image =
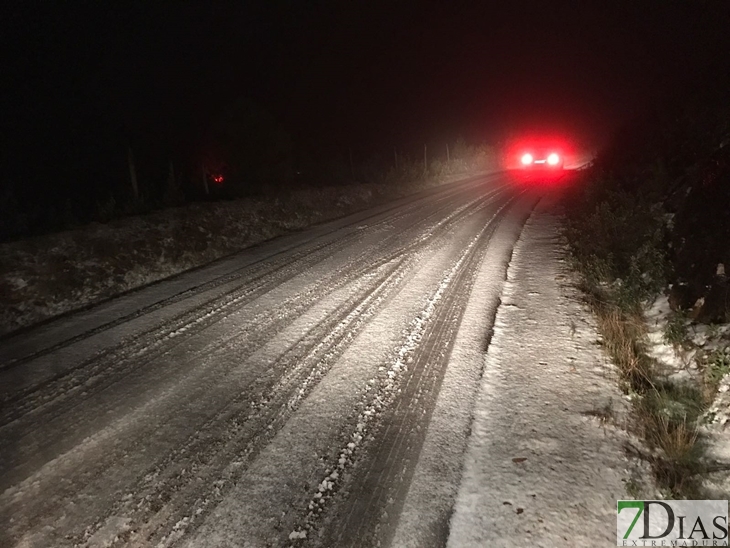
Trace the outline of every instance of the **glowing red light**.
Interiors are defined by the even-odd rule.
[[[525,153],[521,158],[521,160],[522,164],[527,165],[531,164],[533,161],[533,156],[529,153]]]
[[[547,158],[547,160],[548,164],[552,165],[556,165],[558,164],[560,160],[558,154],[554,153],[551,153]]]
[[[222,175],[218,175],[213,177],[214,182],[219,184],[223,182],[224,178]]]
[[[528,131],[506,140],[502,146],[502,165],[509,170],[514,169],[531,170],[541,168],[549,168],[553,171],[559,170],[565,165],[571,167],[576,153],[576,144],[567,137],[554,132],[547,132]],[[533,159],[527,163],[523,158],[528,152]],[[558,159],[556,163],[548,158],[554,153]]]

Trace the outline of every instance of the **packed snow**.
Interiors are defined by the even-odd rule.
[[[615,500],[627,498],[625,485],[636,463],[630,463],[623,448],[628,436],[622,427],[627,405],[617,387],[615,371],[596,343],[599,337],[589,311],[580,303],[564,261],[564,252],[557,239],[558,220],[542,205],[528,223],[514,251],[488,352],[474,410],[474,418],[448,540],[449,548],[482,546],[505,547],[541,546],[616,546]]]

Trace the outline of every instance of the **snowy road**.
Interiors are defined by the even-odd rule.
[[[415,546],[443,546],[458,485],[474,399],[482,371],[484,353],[515,242],[539,195],[513,187],[503,175],[494,175],[447,186],[261,245],[229,258],[0,342],[0,546],[398,546],[402,537]]]

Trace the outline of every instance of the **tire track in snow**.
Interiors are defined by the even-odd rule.
[[[211,453],[218,464],[206,463],[209,469],[204,475],[203,485],[210,485],[210,496],[192,509],[183,501],[204,489],[199,482],[193,486],[181,487],[175,482],[185,482],[185,478],[177,476],[161,482],[159,472],[148,474],[151,482],[157,482],[153,492],[143,496],[147,500],[168,499],[166,491],[174,493],[162,509],[156,510],[152,519],[133,519],[133,523],[144,523],[143,527],[135,532],[133,545],[144,546],[154,538],[164,546],[172,543],[191,530],[225,494],[237,477],[245,472],[247,463],[251,461],[265,444],[274,437],[301,401],[327,372],[330,366],[369,319],[376,313],[380,303],[398,286],[423,246],[442,231],[429,231],[428,236],[409,245],[407,249],[382,258],[372,268],[380,268],[396,261],[397,266],[376,289],[362,300],[356,299],[346,306],[344,311],[321,323],[307,338],[315,347],[304,346],[305,356],[300,348],[291,349],[272,364],[272,369],[282,369],[281,365],[286,364],[285,373],[259,400],[247,407],[248,393],[230,403],[225,413],[211,420],[199,431],[206,433],[204,438],[196,438],[194,442],[179,449],[176,453],[193,455],[199,463],[205,453]],[[475,213],[490,203],[491,195],[482,197],[455,211],[438,225],[445,230],[452,225],[454,220],[463,220],[465,212]],[[214,453],[208,449],[216,444],[215,436],[209,435],[212,428],[224,433],[239,432],[235,439],[227,440],[220,451]],[[173,465],[162,466],[159,470],[186,470],[186,466],[177,462]],[[200,479],[202,472],[197,466],[195,472]],[[110,516],[121,512],[116,509]]]
[[[397,242],[400,246],[402,239],[407,243],[404,247],[399,247],[389,255],[380,258],[373,264],[367,264],[366,257],[361,256],[350,262],[360,268],[348,271],[338,271],[332,277],[341,277],[347,281],[355,279],[374,269],[380,268],[392,261],[410,254],[412,255],[446,231],[452,226],[472,214],[493,203],[492,196],[500,194],[496,192],[492,194],[483,196],[470,202],[436,223],[418,229],[422,236],[415,241],[406,233],[401,234]],[[311,385],[310,389],[317,383],[317,375],[312,376],[308,374],[303,381],[301,377],[295,377],[293,381],[300,381]],[[321,298],[321,294],[314,292],[311,296],[314,300]],[[309,391],[305,391],[294,397],[301,399]],[[326,335],[313,336],[312,341],[317,341]],[[166,504],[165,508],[176,508],[175,504]],[[211,467],[211,469],[220,472],[220,467]],[[285,420],[281,414],[280,421]],[[145,440],[141,439],[140,443],[144,444]],[[174,493],[178,486],[170,492]],[[261,430],[265,429],[262,422]],[[296,408],[295,401],[292,408]],[[269,410],[276,407],[269,406]],[[98,472],[103,474],[103,469]],[[168,496],[164,495],[163,500]],[[288,310],[286,306],[282,308]],[[195,448],[193,452],[199,450]],[[175,509],[173,513],[179,511]],[[211,477],[215,476],[214,472]]]
[[[377,377],[370,380],[355,427],[346,438],[347,442],[319,485],[298,528],[291,532],[289,538],[296,546],[298,541],[309,538],[309,543],[318,546],[379,546],[393,532],[395,524],[382,519],[381,511],[389,500],[402,501],[415,465],[413,457],[409,463],[408,455],[417,457],[436,398],[448,356],[475,271],[486,249],[486,244],[516,196],[503,205],[467,246],[453,266],[447,272],[421,312],[414,320],[390,367]],[[330,530],[322,525],[325,517],[331,520],[334,511],[339,519],[337,528]],[[397,520],[398,508],[391,508],[390,516]],[[327,508],[331,500],[338,508]],[[386,530],[381,529],[381,522],[387,525]]]
[[[0,428],[30,412],[38,412],[44,404],[73,396],[77,399],[80,386],[84,392],[91,393],[96,383],[103,382],[107,385],[124,377],[127,370],[122,364],[131,364],[134,371],[134,364],[141,364],[170,351],[178,342],[205,329],[274,288],[351,244],[350,240],[344,237],[340,246],[323,246],[318,252],[291,262],[279,275],[266,278],[260,276],[223,296],[182,315],[155,329],[131,340],[122,341],[114,347],[84,362],[77,367],[2,401],[2,411],[0,415]],[[362,265],[371,263],[370,258],[378,253],[378,249],[370,248],[341,270],[320,281],[316,290],[336,288],[353,276],[361,275],[360,272],[348,272],[348,269],[358,268],[362,272]],[[427,236],[439,229],[445,228],[467,210],[475,201],[449,215],[426,232]],[[452,207],[448,202],[409,227],[422,232],[419,226]],[[379,263],[387,262],[394,255],[406,252],[423,242],[419,241],[399,250]],[[272,327],[260,319],[260,324],[271,332]],[[403,235],[399,234],[386,240],[402,239]],[[112,373],[112,379],[107,379],[104,373]],[[228,341],[220,340],[218,346],[222,346]],[[285,303],[287,310],[293,303]],[[208,348],[206,352],[216,350]],[[500,191],[496,190],[490,196]]]
[[[52,345],[23,356],[8,359],[0,364],[0,371],[12,368],[27,363],[93,336],[150,313],[193,296],[209,291],[243,277],[264,276],[279,268],[286,267],[289,263],[329,245],[334,242],[327,242],[309,247],[313,242],[308,242],[277,252],[252,264],[248,264],[142,308]],[[395,221],[408,215],[411,211],[420,207],[422,201],[429,199],[429,195],[425,194],[407,205],[396,205],[359,220],[354,226],[343,228],[337,227],[317,237],[316,241],[336,235],[340,236],[336,241],[358,235],[359,225],[379,216],[387,215],[384,219],[371,223],[368,228],[372,228]],[[469,179],[450,188],[442,190],[434,197],[438,199],[448,199],[462,191],[464,186],[472,184],[475,179]],[[11,333],[0,337],[0,341],[12,340],[23,334]],[[223,261],[237,254],[233,253],[216,261]],[[132,293],[144,288],[137,288],[124,294]],[[342,232],[346,230],[350,231],[343,237]],[[72,316],[80,311],[70,312]],[[192,269],[197,270],[201,267]]]
[[[398,261],[379,278],[377,286],[361,298],[354,300],[316,328],[317,333],[307,338],[309,345],[304,352],[297,347],[281,357],[272,367],[285,370],[284,374],[255,401],[250,401],[250,394],[243,395],[230,405],[227,410],[204,427],[205,438],[196,438],[191,445],[182,448],[181,453],[194,456],[197,461],[205,460],[200,455],[211,454],[210,461],[204,462],[208,469],[196,471],[197,476],[203,479],[203,483],[212,486],[202,497],[200,485],[187,485],[182,489],[174,489],[175,477],[169,477],[160,483],[160,477],[154,478],[153,493],[169,490],[172,483],[174,494],[167,507],[151,518],[143,518],[136,522],[144,524],[139,531],[135,545],[144,546],[151,540],[159,541],[158,545],[167,546],[175,541],[221,499],[260,451],[278,432],[302,401],[311,391],[370,318],[376,314],[382,304],[401,283],[413,263],[413,259]],[[213,427],[225,436],[217,451],[211,451],[211,431]],[[190,505],[190,498],[196,498],[196,504]]]

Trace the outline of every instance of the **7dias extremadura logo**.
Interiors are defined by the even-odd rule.
[[[617,546],[728,546],[728,500],[683,501],[659,500],[642,501],[632,500],[617,501]]]

